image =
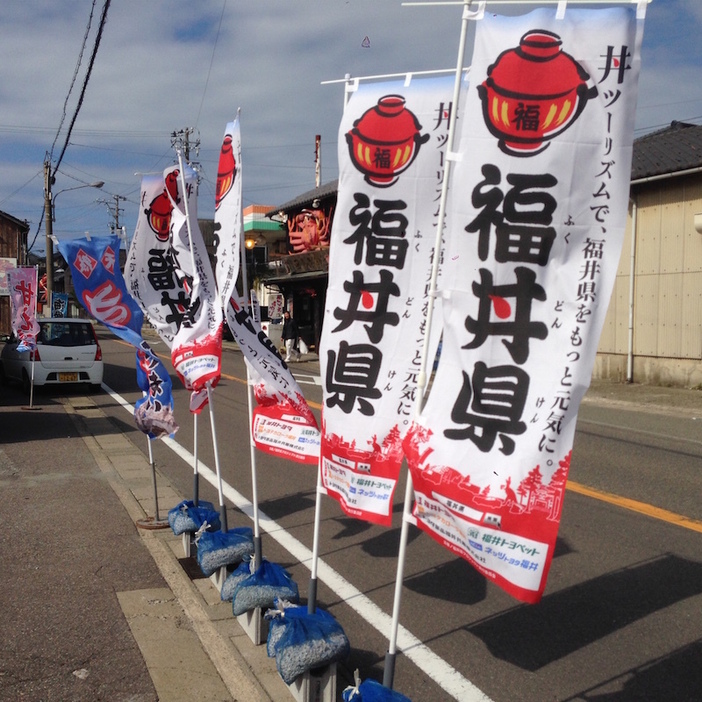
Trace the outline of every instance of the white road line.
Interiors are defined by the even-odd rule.
[[[321,380],[320,376],[300,373],[293,373],[295,380],[300,384],[309,384],[314,385],[321,386]]]
[[[401,624],[398,629],[398,649],[443,690],[461,702],[493,702],[484,693],[425,645]],[[388,637],[393,619],[340,574],[319,558],[317,565],[319,580],[323,582],[369,624],[384,636]],[[259,526],[292,555],[311,570],[313,552],[259,509]],[[248,499],[223,480],[223,494],[244,514],[253,520],[253,505]],[[166,438],[162,441],[188,464],[193,466],[195,456],[173,439]],[[199,460],[200,475],[217,489],[217,474]],[[103,383],[103,389],[126,410],[133,414],[135,408],[118,394]]]

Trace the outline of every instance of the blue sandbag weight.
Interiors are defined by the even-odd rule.
[[[251,527],[237,527],[224,532],[220,531],[212,532],[204,532],[198,535],[196,542],[197,546],[197,561],[203,573],[208,577],[217,571],[220,567],[237,564],[245,558],[252,556],[254,552],[253,533]]]
[[[221,601],[231,601],[235,590],[238,584],[243,580],[251,575],[251,570],[253,562],[253,559],[249,560],[244,559],[225,579],[220,592]]]
[[[409,698],[396,691],[390,689],[371,679],[367,679],[355,687],[348,687],[342,693],[342,698],[343,702],[412,702]]]
[[[168,512],[168,523],[176,536],[186,533],[192,533],[197,532],[206,522],[209,530],[216,530],[220,529],[220,518],[218,513],[211,502],[199,501],[197,507],[192,500],[185,500],[177,505]]]
[[[266,618],[271,618],[267,646],[268,655],[275,655],[278,672],[285,683],[289,685],[298,677],[306,671],[322,667],[346,658],[350,651],[349,642],[340,624],[327,612],[318,608],[313,614],[308,613],[306,606],[287,607],[277,616],[270,611],[266,613]]]
[[[281,566],[264,559],[256,571],[238,582],[232,596],[232,608],[234,616],[239,616],[258,607],[265,608],[272,607],[276,599],[280,599],[295,603],[299,600],[298,586],[287,571]]]

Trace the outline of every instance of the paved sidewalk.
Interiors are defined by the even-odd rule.
[[[605,380],[593,380],[584,399],[585,403],[596,403],[617,406],[638,411],[655,411],[697,417],[702,423],[702,389],[690,389],[675,387],[668,387],[630,383],[621,383]]]
[[[154,514],[152,470],[142,453],[118,430],[89,397],[74,395],[64,398],[41,395],[31,411],[25,398],[13,389],[2,388],[0,407],[0,483],[5,498],[0,505],[0,517],[6,527],[0,537],[0,584],[4,604],[0,627],[4,653],[0,662],[0,701],[105,700],[112,702],[169,702],[214,701],[269,702],[292,698],[262,646],[253,645],[210,580],[201,575],[194,559],[185,559],[182,542],[170,529],[137,529],[136,522]],[[160,517],[183,498],[157,473]]]
[[[154,513],[152,471],[145,457],[88,397],[40,395],[29,410],[26,397],[13,387],[0,389],[0,516],[5,527],[0,536],[0,587],[4,603],[0,626],[3,654],[0,660],[0,702],[33,701],[188,702],[195,699],[204,701],[281,702],[292,698],[262,646],[253,645],[209,579],[202,577],[193,559],[185,559],[181,540],[168,529],[137,529],[135,523]],[[702,419],[702,391],[594,381],[583,402],[684,414]],[[160,473],[157,479],[160,516],[183,499]],[[313,357],[292,369],[304,373],[318,373],[318,360]]]

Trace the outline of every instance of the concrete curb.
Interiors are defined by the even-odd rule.
[[[290,698],[290,692],[277,673],[273,659],[268,658],[264,646],[254,646],[233,616],[230,603],[221,601],[218,592],[209,579],[191,580],[179,561],[182,556],[182,541],[168,529],[156,530],[138,529],[142,542],[148,550],[172,594],[196,635],[196,646],[202,649],[214,667],[229,695],[226,699],[242,702],[270,702]],[[109,484],[134,522],[154,514],[151,467],[144,455],[119,431],[90,398],[74,396],[64,399],[64,409],[71,417],[80,435]],[[162,684],[164,663],[148,659],[145,654],[145,661],[161,699],[189,699],[181,675],[191,675],[187,670],[174,671],[171,677],[180,678],[173,681],[182,690],[165,695],[157,683]],[[184,499],[157,470],[157,482],[160,516]],[[200,652],[192,650],[192,656],[195,660]],[[143,654],[147,653],[139,641]],[[168,657],[168,650],[160,655]],[[199,696],[190,698],[205,699]]]

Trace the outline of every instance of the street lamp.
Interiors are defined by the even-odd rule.
[[[53,202],[60,193],[64,192],[88,187],[97,188],[102,188],[104,184],[103,180],[76,186],[63,189],[52,196],[51,187],[55,179],[51,176],[50,169],[50,164],[47,160],[44,165],[45,175],[45,219],[46,241],[46,300],[50,310],[51,296],[53,292],[54,282],[53,278],[54,270],[53,243]]]

